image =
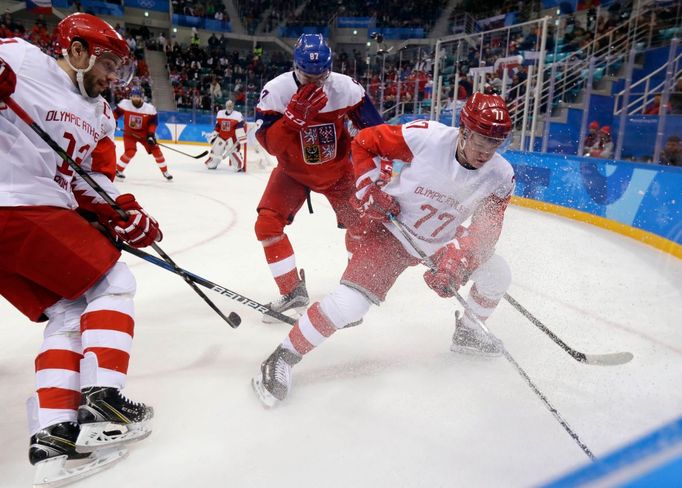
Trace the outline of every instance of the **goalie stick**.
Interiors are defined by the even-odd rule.
[[[594,455],[585,443],[581,441],[577,434],[563,418],[555,407],[551,404],[547,398],[533,382],[523,368],[519,365],[506,348],[502,346],[503,356],[514,366],[518,373],[522,376],[533,391],[568,434],[591,460],[595,459]],[[397,220],[395,216],[389,213],[387,216],[409,243],[414,250],[418,253],[421,258],[423,263],[432,270],[436,272],[437,268],[433,262],[417,244],[402,223]],[[487,334],[491,333],[485,324],[477,318],[475,314],[460,294],[456,290],[454,296],[468,313],[469,317]]]
[[[206,156],[210,151],[206,150],[201,153],[197,155],[193,155],[189,154],[167,145],[157,142],[156,141],[156,145],[160,146],[165,148],[176,152],[188,157],[195,159],[199,159]],[[125,131],[123,136],[128,135],[132,136],[141,141],[145,141],[146,139],[136,134],[130,133],[125,133]]]
[[[634,356],[631,352],[621,352],[601,354],[587,354],[573,349],[557,336],[553,332],[512,297],[505,292],[504,298],[532,323],[548,336],[558,345],[572,357],[577,361],[591,365],[612,366],[624,364],[632,360]]]
[[[100,185],[55,142],[31,117],[29,114],[10,97],[4,99],[4,103],[14,111],[17,115],[20,118],[35,131],[42,140],[46,143],[91,187],[97,192],[99,196],[119,214],[123,219],[127,220],[129,216]],[[238,327],[241,321],[240,316],[233,312],[226,316],[196,285],[158,245],[155,243],[150,246],[160,255],[164,262],[174,269],[197,294],[224,320],[233,328]]]
[[[284,314],[274,311],[262,304],[220,285],[214,283],[189,271],[182,269],[182,271],[196,283],[215,292],[245,305],[254,310],[277,319],[290,325],[294,325],[297,320]],[[157,257],[126,244],[122,244],[121,249],[142,259],[171,272],[178,274],[176,270],[167,263]]]

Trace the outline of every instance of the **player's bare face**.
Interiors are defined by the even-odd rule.
[[[117,81],[121,62],[119,58],[109,55],[106,53],[98,57],[92,69],[88,71],[84,74],[84,84],[86,91],[90,97],[96,97],[109,87],[109,85]]]
[[[477,169],[481,167],[491,159],[494,155],[496,150],[503,144],[504,140],[500,139],[490,138],[474,132],[470,132],[467,136],[462,148],[463,156],[464,154],[465,163]]]

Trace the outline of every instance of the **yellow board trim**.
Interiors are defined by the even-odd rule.
[[[518,206],[534,209],[558,215],[567,218],[587,223],[632,238],[676,257],[682,259],[682,245],[676,243],[667,239],[647,231],[596,215],[574,209],[527,198],[512,196],[511,202]]]

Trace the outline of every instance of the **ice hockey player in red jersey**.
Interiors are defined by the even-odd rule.
[[[253,378],[252,386],[263,403],[269,407],[286,398],[291,386],[292,368],[305,355],[338,330],[361,320],[372,304],[379,305],[404,269],[421,263],[420,256],[388,217],[389,212],[394,216],[437,266],[437,271],[428,271],[423,275],[427,285],[442,297],[450,297],[470,279],[473,283],[467,301],[477,318],[484,321],[492,314],[511,282],[511,273],[505,260],[493,251],[501,231],[504,214],[514,188],[513,168],[497,151],[511,132],[511,120],[503,100],[499,96],[477,93],[468,99],[461,113],[461,129],[451,128],[436,122],[417,120],[401,126],[380,125],[359,131],[352,144],[352,158],[357,185],[357,202],[365,229],[341,279],[340,285],[331,293],[308,308],[283,341],[262,364],[260,374]],[[467,313],[457,320],[451,346],[452,351],[477,353],[492,356],[501,354],[503,346],[497,338],[480,330]],[[391,164],[395,159],[405,163],[398,176],[391,178]],[[461,226],[470,216],[472,221],[468,227]]]
[[[120,102],[114,111],[114,115],[117,120],[123,116],[123,128],[124,152],[121,156],[116,169],[116,176],[121,179],[125,178],[123,172],[136,153],[138,143],[142,145],[148,153],[153,155],[160,171],[167,180],[172,180],[173,176],[169,173],[165,159],[156,141],[156,130],[158,123],[158,117],[156,109],[153,105],[143,100],[142,91],[140,87],[133,87],[130,93],[130,99],[125,99]]]
[[[257,209],[258,215],[255,226],[256,236],[263,246],[266,259],[281,295],[279,299],[267,304],[271,309],[281,313],[290,310],[301,311],[309,302],[303,274],[297,270],[293,248],[283,228],[291,223],[311,191],[323,194],[336,212],[338,227],[350,229],[357,218],[357,212],[350,206],[349,197],[354,193],[354,177],[349,157],[351,137],[345,126],[347,116],[358,129],[383,123],[362,87],[352,78],[332,71],[332,51],[321,34],[303,34],[297,41],[294,51],[294,69],[271,80],[262,89],[255,119],[263,121],[256,133],[257,139],[268,152],[277,158],[277,165],[272,172]],[[346,239],[347,248],[352,248],[352,240],[347,232]]]
[[[241,153],[242,145],[246,143],[247,137],[246,131],[247,125],[241,112],[234,110],[234,102],[231,100],[227,100],[224,110],[220,110],[217,114],[214,130],[209,137],[209,142],[211,145],[211,150],[206,165],[208,169],[216,169],[223,159],[228,158],[230,166],[234,172],[239,172],[244,170],[244,160]]]
[[[0,40],[0,102],[11,98],[130,214],[126,222],[22,120],[6,106],[0,112],[0,147],[4,153],[0,167],[0,294],[33,322],[47,321],[43,343],[35,362],[37,393],[27,401],[30,432],[29,461],[36,466],[36,486],[58,485],[93,473],[121,459],[125,452],[124,443],[149,435],[152,407],[128,399],[120,392],[125,385],[133,336],[135,279],[124,263],[119,261],[120,252],[106,236],[80,214],[88,214],[101,229],[134,247],[143,247],[161,239],[158,223],[145,211],[131,194],[120,195],[112,183],[115,173],[114,118],[110,107],[99,94],[113,81],[129,82],[133,68],[127,43],[109,24],[89,14],[78,13],[67,16],[55,27],[61,55],[57,61],[21,38]],[[66,459],[81,459],[82,466],[65,465]]]

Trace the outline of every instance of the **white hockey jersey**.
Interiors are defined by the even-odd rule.
[[[17,75],[17,86],[12,98],[79,164],[88,172],[99,171],[92,168],[92,154],[104,138],[112,138],[99,148],[104,151],[114,151],[113,140],[113,121],[111,109],[102,97],[84,98],[69,76],[59,67],[54,59],[22,39],[1,39],[0,44],[0,57],[10,65]],[[45,205],[72,209],[78,207],[72,191],[73,170],[45,142],[7,106],[0,110],[0,152],[4,155],[0,164],[0,206]],[[108,181],[105,177],[96,179],[103,182]],[[110,190],[114,185],[107,185]]]
[[[456,160],[456,149],[459,130],[439,123],[417,120],[401,126],[402,139],[412,155],[411,161],[382,189],[396,198],[400,206],[398,219],[417,240],[422,250],[430,257],[440,248],[454,239],[458,228],[491,196],[504,201],[514,190],[514,171],[506,159],[497,153],[480,169],[467,169]],[[419,259],[418,254],[395,226],[389,222],[386,227],[403,245],[408,252]],[[389,144],[388,140],[384,138],[384,145]]]
[[[217,113],[216,122],[214,129],[218,133],[221,138],[225,140],[236,137],[235,132],[238,127],[244,127],[244,118],[241,112],[234,110],[228,115],[226,110],[221,110]]]

